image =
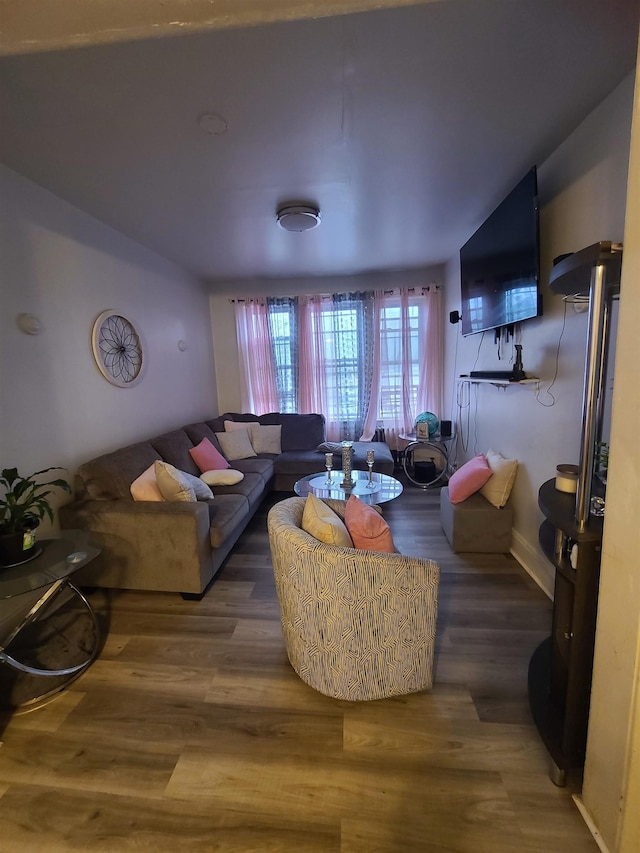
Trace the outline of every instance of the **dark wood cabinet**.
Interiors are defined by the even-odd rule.
[[[567,771],[580,770],[584,763],[588,720],[598,595],[603,519],[591,516],[587,530],[579,531],[575,518],[575,495],[555,490],[555,480],[549,480],[539,490],[538,503],[545,517],[539,532],[539,541],[544,552],[555,568],[555,584],[551,636],[538,647],[532,656],[529,668],[529,700],[534,720],[552,760],[551,777],[556,784],[564,785]]]

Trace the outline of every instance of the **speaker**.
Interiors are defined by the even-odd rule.
[[[441,436],[447,438],[452,436],[452,421],[448,420],[441,420],[440,425],[440,432]]]
[[[436,477],[436,467],[434,461],[414,461],[414,477],[415,481],[424,484],[430,484]]]

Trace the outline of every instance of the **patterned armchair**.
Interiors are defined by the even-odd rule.
[[[301,529],[305,498],[295,497],[286,499],[273,506],[268,514],[268,532],[287,654],[293,668],[302,680],[323,694],[343,700],[369,700],[420,691],[432,687],[439,567],[434,561],[407,556],[346,548],[323,544]],[[327,504],[344,519],[345,501],[326,500]]]

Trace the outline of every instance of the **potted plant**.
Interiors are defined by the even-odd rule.
[[[53,521],[53,510],[47,498],[53,493],[51,487],[59,488],[70,493],[72,488],[65,479],[54,479],[40,484],[36,478],[51,471],[65,469],[57,468],[50,468],[39,471],[25,478],[20,476],[16,468],[8,468],[0,472],[0,489],[4,489],[4,494],[0,499],[0,565],[8,566],[27,561],[35,554],[35,529],[46,514]]]

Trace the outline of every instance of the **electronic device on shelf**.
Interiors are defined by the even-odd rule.
[[[477,371],[471,371],[469,375],[470,379],[492,379],[506,381],[513,381],[514,379],[512,370],[504,371],[498,370],[494,371],[486,370],[479,370]]]
[[[539,288],[539,230],[537,172],[534,166],[460,249],[462,335],[467,335],[479,332],[510,327],[519,322],[542,315],[542,300]]]

